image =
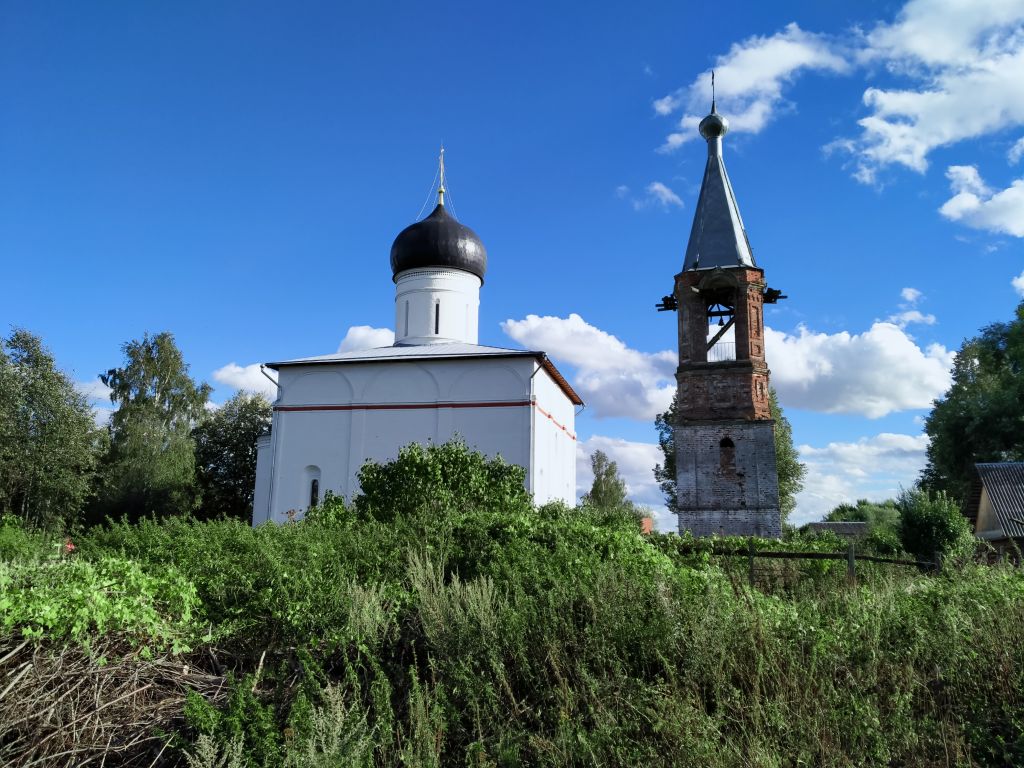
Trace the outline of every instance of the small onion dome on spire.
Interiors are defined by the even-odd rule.
[[[410,269],[429,267],[444,267],[466,271],[475,275],[483,281],[487,265],[487,254],[482,242],[473,230],[461,224],[447,212],[443,204],[439,202],[430,215],[402,230],[393,243],[390,256],[393,276]]]

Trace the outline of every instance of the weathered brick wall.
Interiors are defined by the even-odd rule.
[[[691,364],[678,370],[677,377],[679,396],[679,418],[686,420],[712,420],[733,419],[770,420],[769,373],[766,364],[747,361],[729,361],[715,363]]]
[[[718,421],[693,424],[686,423],[675,426],[678,510],[680,533],[688,531],[697,536],[724,535],[750,535],[778,537],[781,532],[773,421]]]

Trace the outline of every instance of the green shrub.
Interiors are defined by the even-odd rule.
[[[933,493],[918,489],[907,490],[903,489],[897,500],[897,506],[900,512],[899,535],[903,548],[920,560],[931,561],[936,555],[947,556],[969,551],[971,545],[971,533],[968,521],[961,512],[958,503],[943,492]]]
[[[460,440],[441,444],[431,444],[426,447],[413,443],[401,449],[396,460],[382,464],[369,460],[359,472],[360,492],[353,501],[358,511],[382,521],[392,521],[397,516],[433,511],[440,517],[445,511],[464,509],[493,510],[526,510],[533,506],[524,485],[526,471],[522,467],[505,463],[501,458],[490,459],[481,453],[470,449]]]
[[[146,647],[168,648],[175,653],[186,651],[198,637],[198,613],[200,606],[194,585],[173,568],[165,568],[159,576],[146,573],[139,563],[115,557],[104,557],[94,562],[76,558],[39,563],[0,563],[0,625],[6,632],[15,631],[26,637],[58,641],[69,640],[85,643],[94,634],[114,633],[126,635],[132,642]]]
[[[12,515],[2,515],[0,519],[0,562],[38,562],[57,554],[61,545],[61,541],[44,530],[33,531],[28,529],[21,519]]]

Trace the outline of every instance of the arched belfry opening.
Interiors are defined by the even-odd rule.
[[[722,139],[728,130],[728,122],[712,105],[712,112],[700,122],[699,131],[708,144],[708,158],[681,273],[676,275],[673,294],[664,297],[657,309],[677,311],[679,348],[677,421],[675,425],[677,510],[680,531],[700,536],[725,535],[781,536],[774,433],[769,400],[769,375],[764,346],[763,306],[785,297],[765,284],[764,271],[757,265],[723,160]]]
[[[699,291],[704,305],[707,322],[706,343],[704,350],[704,361],[709,363],[733,360],[737,359],[737,347],[735,337],[735,329],[738,288],[735,281],[719,276]]]

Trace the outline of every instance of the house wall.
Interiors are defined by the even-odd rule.
[[[532,412],[534,469],[530,476],[535,501],[540,504],[555,500],[562,500],[574,505],[576,497],[576,460],[577,442],[575,432],[575,407],[552,378],[535,360],[535,369],[539,369],[534,377],[535,406]]]
[[[975,534],[980,537],[988,539],[1004,537],[1002,527],[995,513],[988,490],[983,487],[981,493],[977,519],[975,529]]]
[[[286,521],[291,510],[300,515],[309,507],[311,479],[318,478],[320,499],[329,491],[350,500],[358,489],[357,473],[366,460],[385,461],[396,458],[399,448],[411,442],[443,442],[460,435],[473,449],[528,468],[527,485],[541,501],[559,497],[571,502],[575,496],[575,452],[557,445],[542,452],[544,473],[534,477],[533,449],[535,424],[531,390],[541,382],[553,383],[543,370],[531,381],[538,362],[526,356],[515,358],[444,360],[394,360],[370,363],[281,367],[279,371],[280,395],[276,402],[271,440],[258,454],[257,493],[254,502],[254,520]],[[562,391],[540,383],[546,411],[559,414],[562,424],[568,407],[568,427],[572,430],[572,406]],[[269,476],[269,493],[260,494],[260,481]]]

